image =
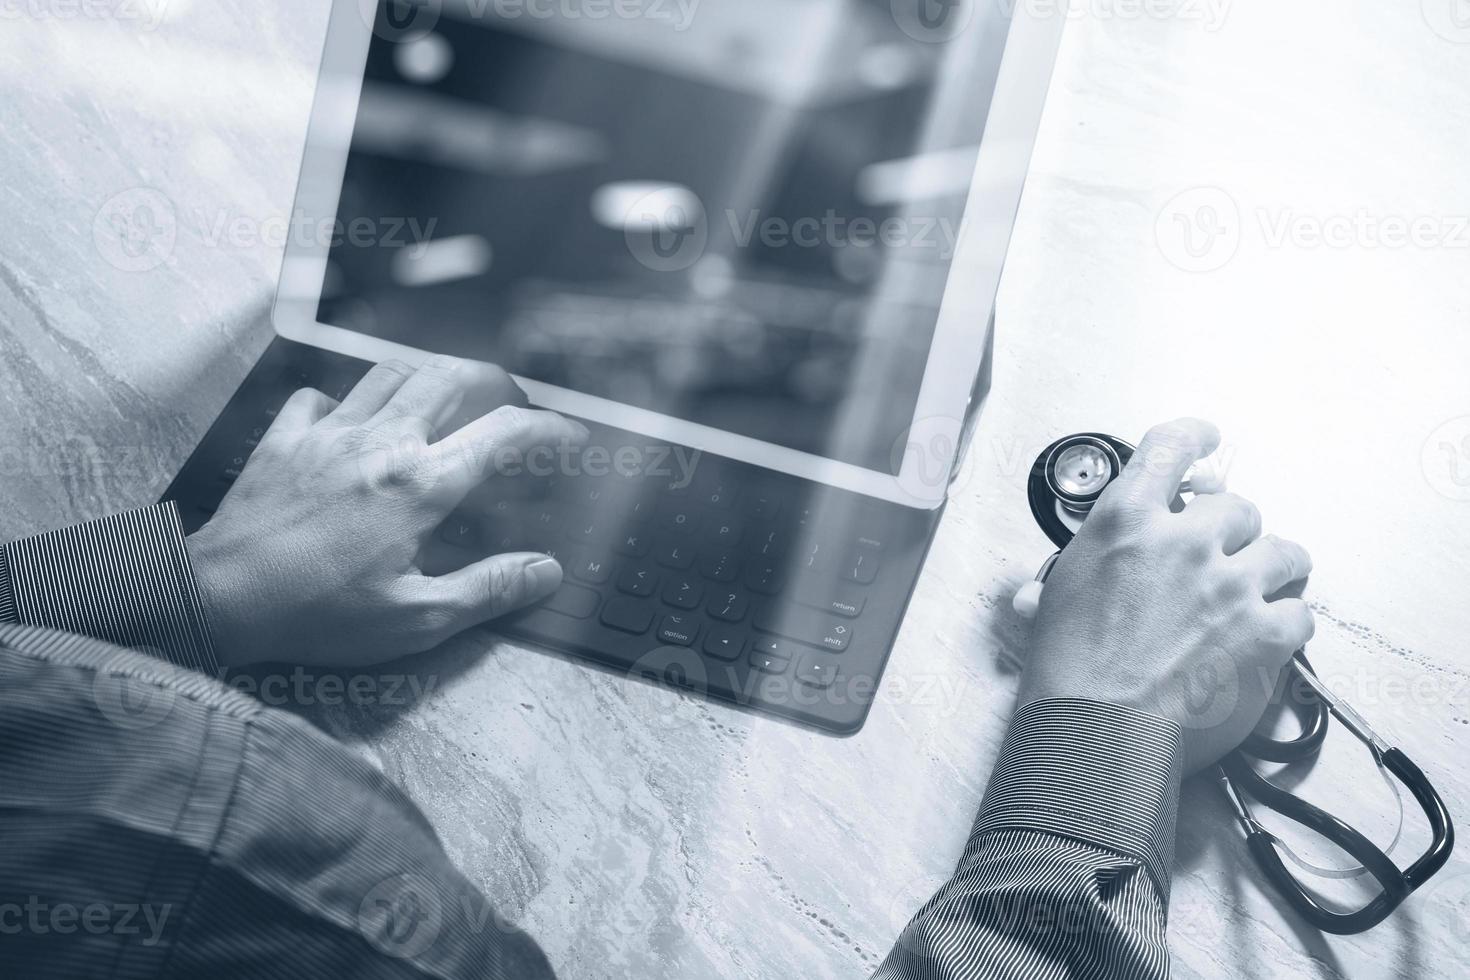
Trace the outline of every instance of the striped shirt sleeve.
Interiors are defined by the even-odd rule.
[[[146,650],[181,666],[217,675],[219,666],[192,569],[176,505],[167,502],[0,545],[0,622],[38,626],[96,638],[121,646]]]
[[[1126,707],[1080,699],[1053,699],[1025,705],[1013,718],[971,835],[954,877],[918,911],[875,976],[875,980],[955,980],[981,978],[1164,980],[1168,975],[1166,911],[1182,760],[1181,729],[1170,721]]]

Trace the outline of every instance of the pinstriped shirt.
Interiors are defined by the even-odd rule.
[[[532,939],[505,921],[452,865],[418,808],[376,770],[311,726],[218,683],[214,651],[176,511],[166,504],[0,546],[0,944],[0,977],[482,977],[527,980],[553,977],[551,966]],[[955,875],[916,913],[877,972],[876,980],[1166,978],[1165,917],[1182,755],[1177,725],[1119,705],[1069,699],[1034,702],[1016,712]]]

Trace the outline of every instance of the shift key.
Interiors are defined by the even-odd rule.
[[[774,606],[763,610],[757,617],[754,624],[756,629],[786,637],[802,643],[837,652],[847,649],[852,637],[852,627],[840,617],[810,609],[785,606]]]

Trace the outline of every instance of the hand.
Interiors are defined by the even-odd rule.
[[[1213,763],[1241,742],[1261,719],[1283,665],[1314,635],[1313,615],[1299,595],[1312,566],[1302,546],[1269,535],[1261,538],[1261,514],[1251,502],[1229,493],[1197,495],[1181,512],[1170,511],[1189,467],[1219,446],[1219,432],[1206,421],[1185,419],[1152,428],[1122,475],[1102,495],[1074,540],[1063,551],[1042,592],[1030,656],[1021,685],[1020,705],[1051,697],[1081,697],[1124,704],[1175,721],[1183,728],[1186,772]]]
[[[550,412],[528,410],[524,395],[499,367],[437,356],[416,370],[392,361],[374,367],[340,404],[312,388],[296,392],[285,405],[212,520],[189,539],[189,550],[221,660],[231,665],[272,659],[336,667],[363,665],[429,649],[462,630],[544,598],[560,586],[563,571],[555,561],[540,553],[496,555],[440,577],[424,575],[419,562],[430,536],[462,499],[505,461],[539,447],[585,442],[586,428]],[[472,407],[475,420],[436,442],[433,435]]]

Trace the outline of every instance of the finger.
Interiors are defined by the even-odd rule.
[[[1310,555],[1300,544],[1267,534],[1237,553],[1233,560],[1240,562],[1245,572],[1264,597],[1273,595],[1294,583],[1306,579],[1313,567]]]
[[[549,596],[559,588],[564,577],[559,562],[542,553],[516,553],[489,557],[448,574],[426,580],[425,589],[431,604],[437,611],[434,627],[443,638],[523,608]]]
[[[333,415],[333,420],[352,425],[361,425],[383,408],[413,374],[413,367],[400,360],[388,360],[373,366],[347,395]]]
[[[1135,500],[1167,506],[1178,496],[1180,484],[1191,466],[1200,459],[1211,454],[1219,445],[1220,433],[1212,423],[1192,418],[1182,418],[1152,428],[1145,436],[1124,470],[1122,479]]]
[[[261,438],[261,445],[274,444],[285,438],[304,431],[328,415],[336,406],[336,402],[320,391],[312,388],[303,388],[293,393],[278,412],[275,419]]]
[[[1235,554],[1258,538],[1261,532],[1262,518],[1258,508],[1250,501],[1232,492],[1197,496],[1191,501],[1184,512],[1188,518],[1208,528],[1227,555]]]
[[[409,428],[427,441],[454,416],[471,391],[482,392],[501,383],[505,376],[501,369],[493,365],[446,356],[435,356],[426,360],[403,384],[369,422]]]
[[[585,425],[550,411],[502,406],[443,439],[432,448],[441,465],[441,475],[451,492],[461,497],[493,475],[518,475],[534,465],[552,466],[562,449],[584,445],[589,434]],[[538,454],[545,454],[545,459],[537,461]]]
[[[1315,617],[1308,605],[1303,599],[1281,599],[1267,605],[1265,610],[1271,642],[1283,663],[1287,661],[1293,653],[1304,648],[1315,635]]]

